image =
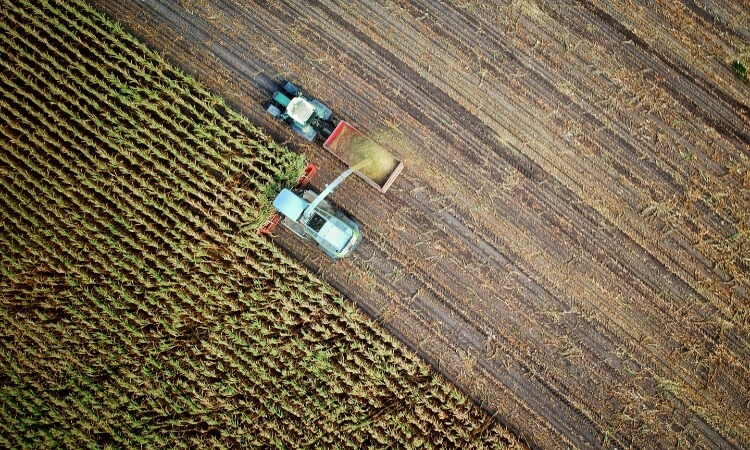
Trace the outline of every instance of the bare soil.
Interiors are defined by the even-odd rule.
[[[750,446],[750,317],[748,313],[750,260],[750,86],[732,71],[733,60],[747,61],[750,49],[750,6],[747,2],[686,0],[674,2],[618,1],[511,2],[406,0],[374,2],[347,1],[173,0],[93,0],[94,4],[172,61],[194,75],[278,139],[303,152],[322,168],[313,184],[320,189],[346,168],[320,145],[308,145],[265,113],[262,106],[280,78],[289,78],[363,131],[390,137],[381,142],[406,168],[385,196],[354,177],[335,192],[333,199],[363,224],[364,241],[354,257],[334,263],[290,233],[281,233],[277,242],[383,323],[534,448],[746,448]]]

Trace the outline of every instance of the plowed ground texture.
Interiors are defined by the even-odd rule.
[[[82,2],[12,1],[0,3],[0,143],[0,448],[447,448],[516,448],[516,439],[472,401],[349,302],[256,231],[268,185],[284,185],[298,176],[305,158],[279,146],[192,79],[178,71]]]
[[[289,233],[279,232],[278,242],[375,317],[478,400],[499,419],[537,448],[750,448],[750,318],[748,308],[750,237],[750,86],[741,68],[750,67],[750,3],[734,0],[623,1],[454,0],[306,1],[216,0],[94,0],[96,4],[174,62],[196,76],[272,134],[321,165],[317,187],[334,178],[345,166],[317,144],[307,145],[262,109],[281,79],[290,79],[405,162],[405,170],[384,196],[357,179],[347,180],[332,197],[363,224],[364,241],[353,258],[333,264]]]

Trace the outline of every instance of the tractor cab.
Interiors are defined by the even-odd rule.
[[[309,101],[303,97],[294,97],[287,105],[285,114],[295,122],[304,125],[309,122],[315,112],[315,106]]]

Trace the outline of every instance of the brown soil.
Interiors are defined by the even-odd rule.
[[[295,1],[97,0],[93,3],[200,80],[278,138],[305,153],[322,168],[313,185],[328,183],[346,167],[319,145],[307,145],[261,108],[279,78],[290,78],[360,129],[393,133],[401,144],[387,146],[406,168],[385,196],[358,179],[346,180],[333,199],[363,224],[364,241],[354,257],[335,263],[287,232],[277,242],[374,316],[535,448],[747,448],[750,444],[750,315],[748,294],[750,266],[750,86],[731,71],[732,60],[748,57],[750,8],[746,2],[565,1],[551,3],[523,0],[509,2],[405,0],[381,2]]]

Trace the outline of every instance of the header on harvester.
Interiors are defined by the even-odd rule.
[[[310,163],[294,189],[284,189],[274,201],[275,215],[260,229],[261,233],[268,234],[279,223],[304,238],[312,238],[327,255],[335,259],[348,255],[360,241],[359,224],[344,214],[325,199],[338,185],[352,173],[357,174],[382,193],[386,192],[403,168],[403,163],[394,157],[381,146],[345,121],[338,121],[333,117],[331,109],[316,99],[303,96],[299,88],[290,82],[283,82],[281,90],[275,92],[266,109],[268,113],[290,125],[292,129],[308,141],[313,141],[318,137],[322,138],[324,147],[350,167],[320,193],[304,189],[317,168]]]

